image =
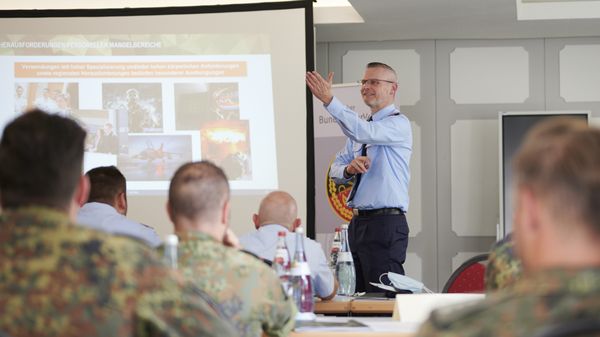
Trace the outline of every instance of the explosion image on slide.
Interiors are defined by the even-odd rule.
[[[249,122],[246,120],[222,120],[206,123],[201,130],[201,137],[202,159],[212,161],[223,168],[229,180],[252,180],[252,160],[250,150]]]
[[[191,137],[187,135],[163,135],[157,136],[135,135],[129,135],[128,153],[118,155],[118,165],[128,180],[135,181],[156,181],[169,180],[172,176],[178,167],[187,162],[192,160],[192,148]]]
[[[103,104],[104,108],[114,111],[120,115],[126,115],[128,120],[129,133],[159,133],[163,131],[162,91],[161,83],[105,83],[102,85],[103,97]],[[119,120],[123,120],[120,116]]]

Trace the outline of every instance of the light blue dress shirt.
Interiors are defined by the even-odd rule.
[[[267,260],[273,260],[278,240],[278,231],[286,231],[286,243],[290,252],[290,258],[293,259],[295,248],[296,233],[289,232],[286,227],[276,224],[261,226],[258,230],[242,236],[239,239],[240,243],[245,250]],[[334,279],[333,274],[327,263],[327,259],[322,249],[321,244],[309,238],[304,237],[304,245],[306,258],[310,268],[313,285],[313,292],[318,296],[322,298],[329,296],[334,291]]]
[[[400,112],[393,104],[381,109],[373,115],[373,121],[369,122],[362,119],[339,100],[335,96],[326,109],[337,122],[343,132],[348,138],[344,148],[337,154],[330,171],[330,176],[340,183],[349,181],[343,175],[344,169],[355,158],[361,155],[361,146],[366,143],[367,155],[372,162],[367,172],[363,174],[354,199],[348,202],[348,207],[361,209],[400,208],[406,212],[409,205],[408,189],[410,177],[409,164],[412,148],[412,133],[409,120],[403,114],[393,115]]]
[[[142,241],[151,247],[155,248],[161,244],[161,241],[154,229],[146,225],[135,222],[118,213],[116,209],[107,204],[96,202],[90,202],[83,205],[80,209],[77,216],[77,223],[83,226],[112,234],[129,236]]]

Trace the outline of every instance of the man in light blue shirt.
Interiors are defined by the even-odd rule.
[[[369,282],[379,282],[379,276],[390,271],[404,275],[403,263],[405,262],[409,230],[405,215],[409,205],[408,188],[410,178],[409,163],[412,147],[412,133],[409,120],[393,104],[398,87],[396,72],[386,64],[374,62],[367,65],[362,82],[361,93],[364,103],[371,108],[371,116],[368,121],[362,120],[357,113],[351,110],[331,94],[331,87],[334,73],[330,73],[327,80],[314,71],[306,74],[306,82],[315,97],[322,101],[330,115],[335,119],[342,131],[348,138],[344,148],[337,154],[330,171],[330,176],[342,183],[355,178],[353,189],[347,201],[349,207],[353,208],[354,215],[349,226],[349,240],[357,272],[357,291],[377,291]]]
[[[300,225],[300,220],[297,216],[297,203],[291,195],[282,191],[275,191],[267,195],[261,202],[258,213],[253,215],[253,221],[257,230],[239,238],[240,243],[245,250],[265,260],[273,261],[278,240],[278,231],[286,231],[286,243],[292,259],[295,249],[296,233],[292,232]],[[311,273],[314,294],[323,299],[330,299],[334,297],[337,291],[337,284],[329,267],[321,245],[317,242],[308,238],[304,238],[305,252]]]
[[[90,181],[90,194],[87,202],[80,209],[77,216],[77,223],[87,227],[113,234],[128,236],[142,241],[151,247],[155,248],[161,244],[161,240],[156,233],[153,228],[126,218],[127,209],[126,182],[125,178],[119,170],[114,166],[108,166],[94,168],[86,173]]]

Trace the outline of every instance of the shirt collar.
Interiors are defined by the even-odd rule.
[[[111,212],[118,213],[116,209],[112,206],[108,204],[100,202],[89,202],[80,207],[83,209],[101,209],[105,211],[109,211]]]
[[[393,113],[397,112],[397,110],[394,104],[391,104],[372,114],[373,120],[374,121],[378,121],[393,114]]]
[[[283,231],[289,232],[289,229],[282,225],[278,224],[264,224],[266,225],[262,225],[258,230],[258,231],[267,233]]]

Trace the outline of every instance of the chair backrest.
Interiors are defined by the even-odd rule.
[[[586,318],[584,319],[578,319],[543,327],[534,334],[533,337],[579,337],[600,336],[600,320],[597,318]]]
[[[489,254],[485,253],[472,257],[466,261],[454,271],[446,283],[443,289],[442,293],[481,293],[485,291],[485,274],[486,264]]]

